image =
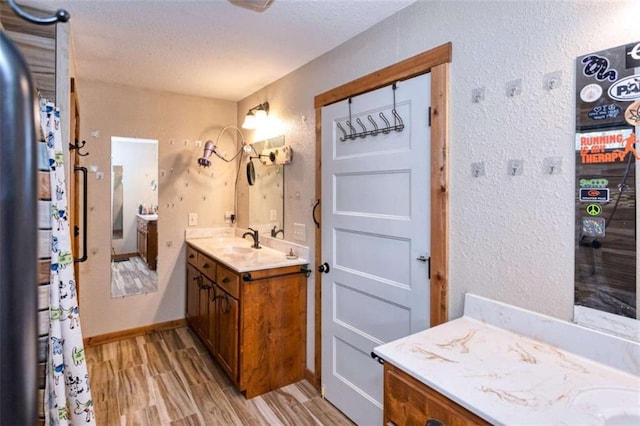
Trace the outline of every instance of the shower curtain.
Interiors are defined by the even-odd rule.
[[[67,213],[66,182],[63,160],[59,110],[51,103],[41,99],[40,104],[40,121],[48,152],[51,193],[51,254],[48,355],[46,368],[45,415],[47,425],[95,425],[95,418],[78,312],[69,221]]]

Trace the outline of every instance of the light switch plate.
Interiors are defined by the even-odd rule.
[[[197,213],[189,213],[188,218],[188,225],[191,226],[196,226],[198,222],[198,217]]]
[[[303,242],[306,241],[306,227],[304,224],[294,223],[293,236],[294,240],[301,241]]]

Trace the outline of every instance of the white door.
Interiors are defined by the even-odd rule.
[[[428,328],[430,298],[428,273],[430,244],[430,134],[428,122],[428,111],[430,100],[430,78],[428,74],[398,83],[395,93],[396,109],[405,125],[404,131],[342,141],[343,133],[338,127],[338,122],[348,133],[349,103],[344,101],[324,107],[322,111],[322,243],[323,262],[329,263],[329,272],[322,277],[322,379],[326,398],[359,425],[380,425],[382,421],[383,383],[382,366],[370,357],[373,347]],[[360,119],[367,129],[372,129],[369,114],[382,129],[381,111],[393,127],[393,89],[389,86],[352,98],[351,107],[352,123],[356,131],[363,131],[356,118]]]

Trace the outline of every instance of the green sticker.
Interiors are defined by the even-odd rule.
[[[598,204],[590,204],[586,206],[586,211],[588,215],[593,216],[597,216],[601,213],[602,209],[602,207]]]
[[[595,188],[603,188],[608,186],[608,180],[603,178],[596,178],[592,179],[580,179],[579,183],[582,188],[586,187]]]

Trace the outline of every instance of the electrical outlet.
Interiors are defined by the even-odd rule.
[[[188,225],[191,226],[196,226],[198,222],[198,217],[197,213],[189,213],[188,216]]]
[[[275,209],[271,209],[270,212],[270,221],[276,221],[277,219],[277,210]]]
[[[301,241],[303,242],[306,241],[306,227],[304,224],[294,223],[293,236],[294,240]]]

